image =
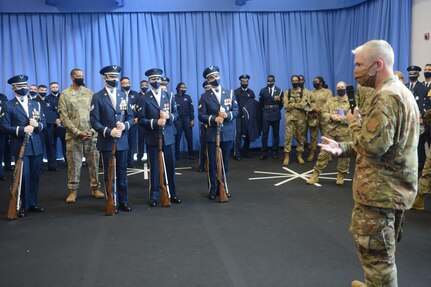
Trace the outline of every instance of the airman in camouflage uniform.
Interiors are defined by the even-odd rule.
[[[307,99],[309,98],[309,94],[305,92],[300,86],[299,77],[296,75],[291,76],[292,88],[286,91],[283,98],[283,106],[286,112],[285,115],[285,132],[284,153],[285,155],[283,165],[286,166],[289,164],[289,157],[291,150],[292,140],[294,136],[297,142],[296,151],[297,155],[297,159],[300,164],[305,164],[302,155],[304,150],[306,121],[306,113],[310,108]]]
[[[418,180],[418,162],[417,149],[419,137],[419,125],[420,113],[411,92],[393,74],[394,53],[392,47],[384,40],[373,40],[355,49],[355,66],[354,75],[357,81],[363,86],[376,87],[376,94],[370,101],[370,106],[365,114],[359,115],[357,108],[353,115],[350,111],[347,115],[350,137],[350,142],[341,143],[322,137],[321,149],[335,155],[348,154],[354,151],[357,153],[353,186],[353,196],[355,203],[352,213],[352,219],[350,230],[353,235],[361,264],[365,272],[365,284],[358,281],[352,281],[352,287],[367,286],[384,286],[397,287],[397,271],[395,261],[395,244],[401,237],[401,228],[405,210],[410,208],[416,195]]]
[[[325,135],[324,128],[322,120],[322,109],[325,103],[327,103],[333,96],[332,92],[328,89],[326,84],[323,78],[319,76],[314,78],[313,82],[313,86],[316,90],[311,91],[311,110],[307,114],[307,124],[310,134],[310,147],[309,145],[310,152],[308,158],[305,160],[310,162],[314,160],[316,150],[318,142],[318,133],[320,129],[321,135]]]
[[[60,96],[58,109],[61,121],[66,129],[66,154],[68,166],[68,183],[67,185],[69,192],[66,203],[75,203],[80,181],[80,175],[82,164],[82,158],[85,156],[89,171],[92,196],[96,198],[104,198],[104,194],[99,190],[100,186],[100,182],[98,178],[99,154],[96,147],[97,135],[90,125],[90,106],[93,94],[90,90],[83,86],[84,80],[84,73],[79,69],[73,69],[71,73],[72,85],[63,91]]]
[[[336,84],[337,95],[339,96],[330,98],[328,102],[323,106],[322,115],[322,122],[325,127],[326,135],[327,137],[336,141],[344,142],[349,140],[349,133],[346,115],[348,112],[350,107],[346,91],[346,84],[342,81]],[[313,184],[317,182],[320,174],[327,165],[332,155],[322,150],[319,154],[312,176],[307,180],[306,184]],[[342,157],[338,159],[337,170],[338,168],[338,173],[336,183],[338,185],[344,184],[344,174],[348,172],[350,157]]]

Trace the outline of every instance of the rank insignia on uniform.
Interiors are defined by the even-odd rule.
[[[230,106],[232,103],[231,104],[231,100],[232,99],[228,98],[224,100],[224,103],[226,106]]]
[[[165,103],[164,106],[165,113],[166,112],[170,111],[169,110],[169,103]]]
[[[123,111],[127,110],[127,103],[125,99],[121,98],[119,106],[121,108],[119,109]]]
[[[92,111],[94,109],[94,105],[91,105],[90,107],[90,111]]]

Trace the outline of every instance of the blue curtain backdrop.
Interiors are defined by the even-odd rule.
[[[84,69],[87,87],[95,91],[101,90],[103,83],[99,71],[101,67],[110,64],[120,65],[123,69],[122,76],[130,76],[134,90],[139,90],[139,81],[145,78],[144,73],[149,68],[160,67],[171,80],[170,90],[173,91],[179,80],[188,84],[188,92],[196,104],[202,91],[201,85],[203,81],[202,72],[207,65],[218,65],[221,69],[222,85],[233,89],[239,86],[238,75],[247,73],[251,75],[250,86],[257,94],[266,84],[266,75],[275,74],[276,84],[284,90],[289,88],[291,74],[305,74],[307,86],[311,86],[313,77],[323,75],[331,90],[340,79],[353,84],[353,57],[351,50],[370,39],[386,39],[395,49],[395,68],[404,71],[408,65],[410,30],[410,0],[372,0],[347,9],[324,11],[300,12],[250,12],[246,13],[226,12],[137,13],[72,13],[66,14],[56,13],[20,14],[14,13],[0,14],[0,47],[1,57],[0,90],[12,98],[12,92],[6,81],[10,76],[23,73],[28,74],[30,83],[47,84],[52,81],[58,81],[63,89],[70,84],[69,72],[76,67]],[[194,127],[194,148],[198,147],[198,127]],[[282,122],[280,136],[284,137],[284,126]],[[260,146],[260,141],[256,141],[252,146]]]

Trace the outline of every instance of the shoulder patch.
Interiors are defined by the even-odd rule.
[[[380,121],[378,119],[374,118],[370,120],[367,124],[367,130],[370,132],[375,132],[378,128],[380,125]]]

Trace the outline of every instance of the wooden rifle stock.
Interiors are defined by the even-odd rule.
[[[25,150],[26,144],[29,142],[30,134],[25,132],[25,136],[19,152],[18,159],[16,160],[15,167],[13,175],[13,179],[11,188],[10,193],[9,208],[8,206],[7,219],[9,220],[13,220],[17,218],[18,211],[19,207],[18,202],[20,200],[19,195],[19,191],[21,183],[22,178],[22,174],[23,157]]]
[[[113,190],[114,186],[116,162],[116,149],[117,141],[115,138],[111,149],[111,155],[109,163],[108,174],[108,180],[106,189],[107,197],[105,208],[105,214],[108,215],[115,215],[116,213],[116,209]]]
[[[223,175],[222,168],[223,170],[222,163],[223,165],[222,152],[220,146],[220,135],[222,127],[222,123],[217,125],[216,144],[216,159],[217,173],[217,177],[219,193],[219,202],[223,203],[224,202],[228,202],[228,197],[226,192],[225,185],[223,179]]]
[[[161,202],[163,207],[169,207],[171,206],[170,199],[168,193],[167,187],[165,183],[165,166],[163,152],[163,126],[159,126],[159,132],[158,153],[159,175],[159,180],[161,195]]]

